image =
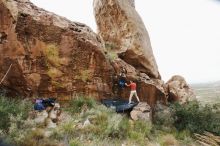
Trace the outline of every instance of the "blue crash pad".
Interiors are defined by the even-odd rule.
[[[116,112],[122,113],[121,112],[131,111],[138,103],[131,102],[133,103],[129,104],[128,105],[128,101],[120,99],[106,99],[102,100],[102,103],[107,107],[111,107],[115,108]]]

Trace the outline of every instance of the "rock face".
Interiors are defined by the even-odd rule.
[[[168,101],[172,102],[177,101],[179,101],[181,103],[186,103],[188,101],[194,100],[196,99],[195,95],[193,91],[186,82],[184,78],[178,75],[174,76],[166,83],[166,84],[168,91]]]
[[[130,113],[131,118],[136,121],[137,120],[143,120],[149,122],[151,122],[152,118],[152,111],[150,106],[145,102],[140,102],[137,106],[136,105]]]
[[[55,97],[59,100],[68,100],[78,94],[82,94],[100,99],[111,97],[114,92],[116,96],[129,100],[130,88],[121,89],[118,85],[118,76],[122,69],[126,70],[126,81],[133,80],[137,83],[137,93],[141,101],[147,102],[152,108],[159,101],[163,103],[167,102],[167,95],[169,95],[169,100],[173,101],[178,100],[185,101],[192,93],[185,80],[180,77],[174,77],[165,85],[160,78],[147,31],[141,19],[135,9],[134,0],[94,0],[94,4],[95,14],[100,36],[91,31],[91,29],[84,24],[73,22],[37,7],[27,0],[0,0],[0,80],[6,75],[6,77],[0,84],[0,89],[6,89],[8,96],[15,96],[30,97],[35,96],[42,97]],[[119,54],[119,58],[112,60],[107,57],[111,52]]]
[[[51,96],[58,97],[64,100],[68,99],[76,94],[81,93],[99,98],[111,94],[111,78],[113,71],[111,66],[103,51],[103,45],[98,35],[91,31],[91,29],[83,24],[73,22],[37,7],[27,0],[0,0],[0,80],[5,74],[11,64],[12,66],[4,81],[0,86],[0,88],[8,89],[8,95],[19,96],[21,95],[26,97],[33,96]]]
[[[112,65],[114,69],[116,74],[119,75],[121,71],[122,67],[123,68],[126,70],[126,82],[128,82],[131,80],[135,81],[137,85],[137,93],[141,101],[146,102],[152,107],[156,104],[157,101],[159,101],[165,104],[166,104],[167,98],[167,91],[163,81],[158,79],[150,79],[149,76],[144,73],[141,73],[136,70],[133,66],[128,64],[122,60],[121,59],[117,59],[112,62]],[[124,88],[120,88],[117,83],[120,77],[117,76],[114,82],[113,88],[113,92],[120,97],[124,99],[128,100],[130,93],[130,88],[126,87]]]
[[[119,53],[119,57],[129,64],[135,67],[139,71],[145,73],[152,78],[160,78],[160,73],[159,75],[158,69],[153,53],[149,36],[144,24],[138,13],[136,11],[134,5],[134,0],[94,0],[94,10],[96,21],[98,26],[98,30],[99,34],[104,40],[106,49],[112,51]]]

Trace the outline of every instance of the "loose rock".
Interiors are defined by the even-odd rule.
[[[136,121],[137,120],[142,120],[146,121],[151,122],[152,116],[151,118],[152,114],[151,107],[145,102],[140,102],[137,106],[136,105],[130,113],[131,118]]]

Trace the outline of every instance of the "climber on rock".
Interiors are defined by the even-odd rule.
[[[136,83],[132,81],[130,81],[130,84],[125,83],[125,85],[131,88],[129,99],[129,103],[127,104],[131,104],[132,97],[135,95],[136,98],[139,103],[140,101],[136,91]]]
[[[126,74],[127,72],[125,68],[123,66],[119,75],[119,84],[120,88],[124,89],[123,88],[125,87],[126,79]]]

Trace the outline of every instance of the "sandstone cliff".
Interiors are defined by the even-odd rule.
[[[97,35],[88,27],[84,24],[73,22],[37,7],[27,0],[0,0],[0,77],[1,79],[8,69],[11,64],[12,66],[6,78],[0,86],[2,88],[7,89],[9,95],[17,96],[21,95],[26,97],[35,96],[52,96],[64,99],[69,98],[76,94],[82,93],[93,96],[98,98],[107,94],[111,94],[111,75],[113,72],[111,65],[103,52],[103,45],[98,35]]]

